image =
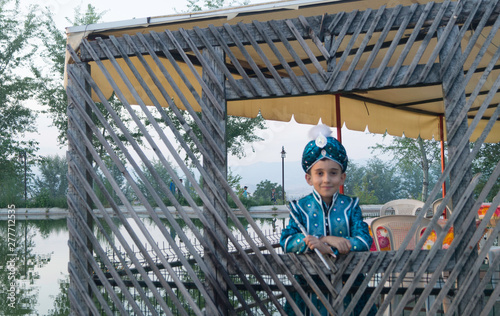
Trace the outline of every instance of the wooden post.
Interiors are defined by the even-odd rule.
[[[464,194],[465,189],[472,178],[472,172],[470,167],[461,179],[457,176],[462,168],[469,152],[469,146],[466,146],[462,149],[457,148],[466,133],[468,124],[466,116],[461,122],[457,132],[452,135],[448,134],[448,149],[449,161],[458,159],[450,173],[450,184],[460,180],[460,187],[452,194],[452,205],[457,205],[457,203]],[[456,121],[459,114],[466,105],[466,100],[465,91],[461,89],[464,81],[463,71],[460,71],[458,76],[452,80],[443,80],[443,89],[446,123],[446,128],[449,131]],[[440,60],[445,60],[451,49],[458,39],[459,30],[457,26],[450,32],[449,37],[440,53]],[[463,238],[461,243],[457,248],[455,256],[457,261],[461,257],[475,231],[475,223],[471,223]],[[458,277],[458,288],[462,288],[461,287],[478,254],[476,248],[471,254]],[[473,206],[474,202],[473,198],[469,198],[456,220],[455,227],[460,227],[463,223]],[[444,74],[442,78],[447,78],[449,73],[453,73],[454,67],[458,67],[463,68],[461,61],[461,50],[459,47],[456,51],[450,64],[455,66],[450,66]],[[462,315],[468,302],[466,299],[459,303],[458,314]],[[473,283],[469,288],[470,293],[465,295],[471,297],[475,294],[474,290],[478,285]],[[476,311],[472,314],[480,314],[481,302],[476,305]],[[441,35],[444,29],[440,28],[438,31],[438,37]],[[479,282],[479,275],[474,282]],[[456,98],[457,102],[453,103],[452,100]]]
[[[217,169],[227,176],[226,126],[227,109],[226,104],[225,95],[221,94],[217,95],[217,90],[214,83],[204,68],[203,75],[203,79],[211,90],[219,102],[219,104],[213,104],[207,96],[202,92],[202,98],[207,107],[202,109],[202,119],[207,129],[213,136],[215,142],[226,158],[221,162],[214,153],[214,150],[209,146],[208,142],[204,141],[208,155],[211,155],[211,160],[215,162]],[[227,260],[224,253],[227,252],[227,237],[225,237],[222,230],[211,215],[206,213],[208,221],[212,223],[211,227],[206,228],[213,230],[226,249],[221,249],[221,252],[211,253],[205,250],[205,257],[207,261],[207,266],[214,271],[218,270],[214,262],[215,260],[221,262],[223,267],[227,267]],[[224,195],[223,200],[227,200],[224,189],[215,176],[214,171],[204,159],[204,166],[208,174],[214,182],[218,192],[212,192],[208,186],[204,184],[204,190],[208,198],[212,203],[219,214],[227,222],[227,216],[222,207],[216,198],[216,194]],[[225,78],[223,74],[216,66],[215,57],[224,60],[224,53],[220,47],[213,48],[217,55],[213,56],[205,49],[202,56],[211,63],[211,68],[220,84],[224,87],[224,82]],[[224,307],[225,305],[217,295],[211,284],[207,284],[207,292],[212,296],[216,306]],[[214,121],[219,123],[218,128],[223,131],[224,138],[220,137],[204,114],[210,112],[215,119]],[[221,288],[227,291],[227,287],[221,273],[217,272],[216,278]],[[218,311],[207,311],[207,315],[213,315],[220,314],[227,315],[228,310],[220,310]],[[222,116],[215,108],[222,105],[224,107]],[[213,244],[215,242],[205,233],[208,242]]]
[[[442,115],[440,115],[439,118],[439,127],[440,143],[441,163],[441,172],[444,172],[445,166],[445,155],[444,134],[444,120]],[[442,187],[442,197],[444,198],[446,194],[446,182],[443,182]],[[446,208],[443,214],[446,219]]]
[[[86,241],[86,245],[78,244],[77,239],[70,233],[69,237],[70,255],[69,270],[75,272],[73,275],[70,271],[70,286],[68,295],[70,295],[71,309],[78,314],[89,315],[90,312],[84,298],[85,294],[90,296],[91,291],[89,283],[88,275],[92,275],[90,263],[86,261],[84,253],[87,248],[92,253],[91,241],[87,238],[82,239]],[[82,237],[85,235],[83,227],[85,225],[92,229],[93,225],[92,215],[91,217],[87,210],[92,209],[92,203],[90,197],[86,193],[82,182],[70,166],[68,170],[68,178],[70,179],[68,189],[68,199],[74,202],[68,204],[68,208],[69,212],[67,220],[76,229],[76,233]],[[83,97],[81,99],[74,102],[69,101],[67,111],[72,113],[76,119],[68,121],[68,134],[72,135],[75,142],[68,141],[68,149],[67,154],[78,170],[85,170],[84,163],[77,154],[76,147],[87,153],[86,159],[90,161],[91,157],[89,152],[85,147],[82,136],[78,134],[76,124],[86,131],[86,137],[90,138],[91,130],[77,110],[75,102],[85,105],[86,112],[90,114],[90,106],[86,104]],[[82,70],[73,64],[69,64],[67,68],[72,68],[75,73],[81,74]],[[85,83],[82,75],[78,79],[80,85],[86,86],[87,91],[91,90]],[[68,83],[68,89],[78,84],[69,78]],[[92,178],[87,170],[85,182],[92,183]],[[77,262],[87,262],[86,267],[87,271],[86,273]],[[78,211],[87,222],[82,222],[77,219],[77,213]],[[79,289],[87,289],[87,293],[82,293]],[[80,198],[83,193],[85,199]],[[90,67],[86,68],[90,71]]]

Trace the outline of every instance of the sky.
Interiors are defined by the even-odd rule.
[[[65,18],[73,18],[75,9],[79,6],[84,10],[90,3],[100,12],[104,11],[103,22],[113,22],[153,16],[159,16],[173,14],[187,11],[186,0],[177,0],[172,7],[172,1],[144,0],[139,1],[133,0],[94,0],[86,1],[64,0],[45,0],[44,5],[49,7],[54,14],[56,23],[62,31],[69,25]],[[262,162],[281,162],[281,151],[284,146],[287,161],[300,161],[303,148],[309,140],[307,134],[312,126],[300,124],[293,122],[284,122],[268,121],[266,130],[258,134],[266,140],[252,144],[253,150],[249,145],[246,150],[247,156],[242,159],[229,157],[229,166],[244,166]],[[370,146],[384,141],[381,135],[375,135],[365,132],[350,131],[343,127],[342,132],[342,139],[351,160],[365,161],[372,157]],[[39,134],[33,135],[39,143],[40,149],[38,154],[43,156],[56,154],[65,155],[66,148],[57,144],[57,129],[51,126],[51,119],[45,115],[39,115],[38,124]],[[40,0],[25,0],[20,3],[36,3]],[[251,3],[265,2],[253,0]],[[337,130],[332,129],[334,136]]]

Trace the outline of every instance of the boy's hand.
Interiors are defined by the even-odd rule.
[[[350,252],[351,248],[351,244],[349,240],[345,238],[341,237],[331,236],[323,236],[319,241],[324,244],[326,244],[328,248],[333,247],[337,249],[341,254],[346,254]]]
[[[333,254],[333,252],[331,246],[322,239],[326,237],[323,237],[319,238],[315,236],[311,235],[309,235],[304,238],[304,240],[306,244],[311,250],[318,249],[320,253],[325,254]]]

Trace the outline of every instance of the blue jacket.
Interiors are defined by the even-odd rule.
[[[358,198],[354,198],[341,194],[336,193],[333,197],[333,202],[328,210],[324,210],[324,204],[316,190],[312,193],[299,200],[290,202],[290,209],[296,216],[308,234],[319,237],[324,236],[328,225],[329,231],[329,235],[334,236],[343,237],[349,240],[351,244],[351,251],[368,251],[372,243],[372,239],[369,233],[368,226],[363,220]],[[280,243],[285,252],[303,253],[309,250],[304,241],[305,236],[301,231],[294,219],[290,216],[289,224],[282,232]]]

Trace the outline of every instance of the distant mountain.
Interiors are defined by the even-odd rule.
[[[239,175],[243,178],[240,183],[243,187],[245,185],[249,187],[249,192],[252,193],[256,188],[257,184],[264,180],[268,180],[279,185],[282,184],[282,162],[259,162],[251,165],[241,166],[230,166],[231,172],[235,175]],[[285,179],[284,180],[284,185],[287,196],[288,199],[301,197],[310,193],[312,189],[306,182],[304,176],[304,172],[299,161],[285,161],[284,168]]]

